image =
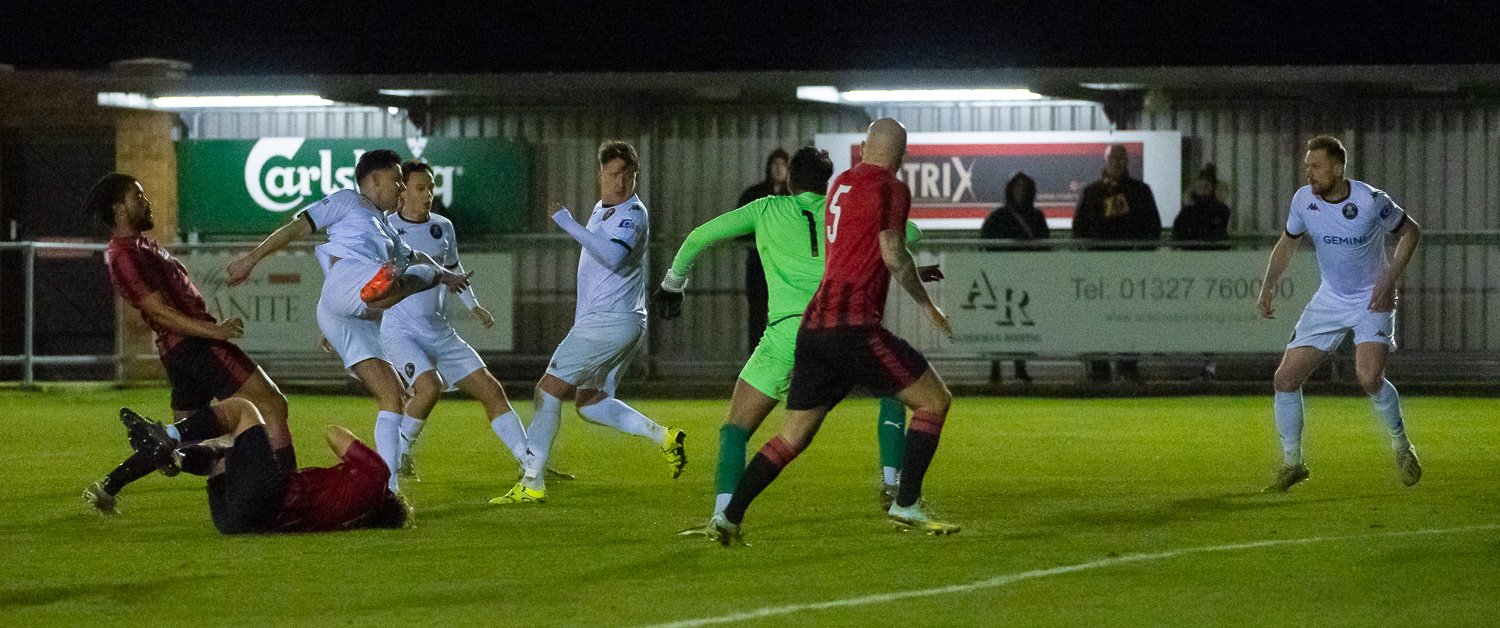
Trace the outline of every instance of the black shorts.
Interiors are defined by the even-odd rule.
[[[794,357],[794,363],[786,406],[789,411],[831,407],[839,402],[856,386],[864,387],[877,396],[889,396],[910,386],[929,368],[926,359],[913,347],[881,326],[871,326],[816,329],[801,328],[798,333]]]
[[[194,337],[182,339],[161,358],[171,387],[171,408],[177,411],[191,411],[206,407],[214,399],[222,400],[231,397],[256,371],[258,366],[237,346],[229,342]]]
[[[257,425],[238,435],[226,459],[224,472],[208,479],[207,488],[210,511],[215,527],[223,534],[260,533],[270,531],[281,512],[290,477],[277,460],[263,425]]]

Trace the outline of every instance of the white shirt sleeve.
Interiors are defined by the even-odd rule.
[[[326,230],[328,226],[337,222],[347,215],[351,206],[341,195],[351,192],[344,190],[328,196],[302,209],[298,215],[309,220],[315,232]]]
[[[1371,208],[1377,212],[1378,218],[1383,228],[1388,232],[1393,232],[1402,222],[1405,216],[1404,210],[1398,205],[1384,191],[1372,189],[1372,194],[1375,198]]]
[[[1300,209],[1302,196],[1298,194],[1294,196],[1290,206],[1285,230],[1287,234],[1297,238],[1306,232],[1306,227]]]
[[[633,251],[641,245],[647,233],[647,218],[645,212],[640,210],[624,211],[622,216],[616,216],[614,220],[603,225],[603,230],[611,240],[624,244]]]

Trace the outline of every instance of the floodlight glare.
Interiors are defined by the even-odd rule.
[[[177,96],[159,97],[152,99],[152,107],[163,109],[288,107],[319,107],[332,105],[336,102],[311,94],[275,94],[273,95],[230,95],[208,96]]]
[[[797,98],[804,100],[838,103],[922,102],[992,102],[1042,100],[1044,96],[1023,88],[969,88],[947,89],[861,89],[841,91],[832,86],[802,86],[797,89]]]

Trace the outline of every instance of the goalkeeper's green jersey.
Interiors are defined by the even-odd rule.
[[[672,269],[675,274],[685,277],[689,276],[696,257],[706,248],[718,242],[753,233],[758,254],[764,267],[768,291],[768,323],[803,314],[820,284],[824,271],[824,244],[825,195],[805,191],[794,196],[768,196],[721,215],[694,229],[684,241],[673,260]],[[922,234],[909,220],[907,226],[908,243],[918,241]]]

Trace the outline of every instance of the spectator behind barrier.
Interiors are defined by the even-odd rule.
[[[1110,240],[1160,240],[1162,227],[1159,212],[1149,185],[1130,176],[1128,155],[1123,145],[1111,145],[1106,152],[1106,162],[1101,178],[1085,187],[1078,203],[1073,220],[1073,237],[1077,239]],[[1121,354],[1118,360],[1117,375],[1135,384],[1141,381],[1137,354]],[[1091,382],[1107,382],[1111,377],[1109,360],[1104,359],[1089,360],[1088,375]],[[1134,250],[1142,247],[1126,247]]]
[[[746,245],[745,278],[745,291],[747,303],[747,346],[751,351],[758,345],[767,323],[768,309],[768,289],[764,269],[757,251],[754,236],[750,235],[739,239]],[[768,155],[765,166],[765,179],[742,191],[736,209],[764,197],[791,194],[787,185],[789,173],[789,155],[784,149],[776,148]]]
[[[1035,207],[1036,187],[1034,180],[1023,172],[1017,172],[1008,182],[1005,188],[1005,202],[990,213],[982,224],[979,236],[984,239],[1003,239],[1023,241],[1049,238],[1050,232],[1043,212]],[[1026,360],[1014,360],[1015,378],[1023,384],[1030,384],[1032,380],[1027,371]],[[998,378],[999,363],[995,362],[992,377]]]
[[[1203,166],[1188,189],[1188,200],[1175,220],[1172,230],[1173,239],[1179,241],[1206,242],[1219,242],[1227,239],[1229,221],[1232,209],[1220,199],[1221,182],[1216,177],[1216,166],[1211,163]],[[1200,245],[1189,244],[1180,247],[1185,250],[1226,250],[1228,245]]]

